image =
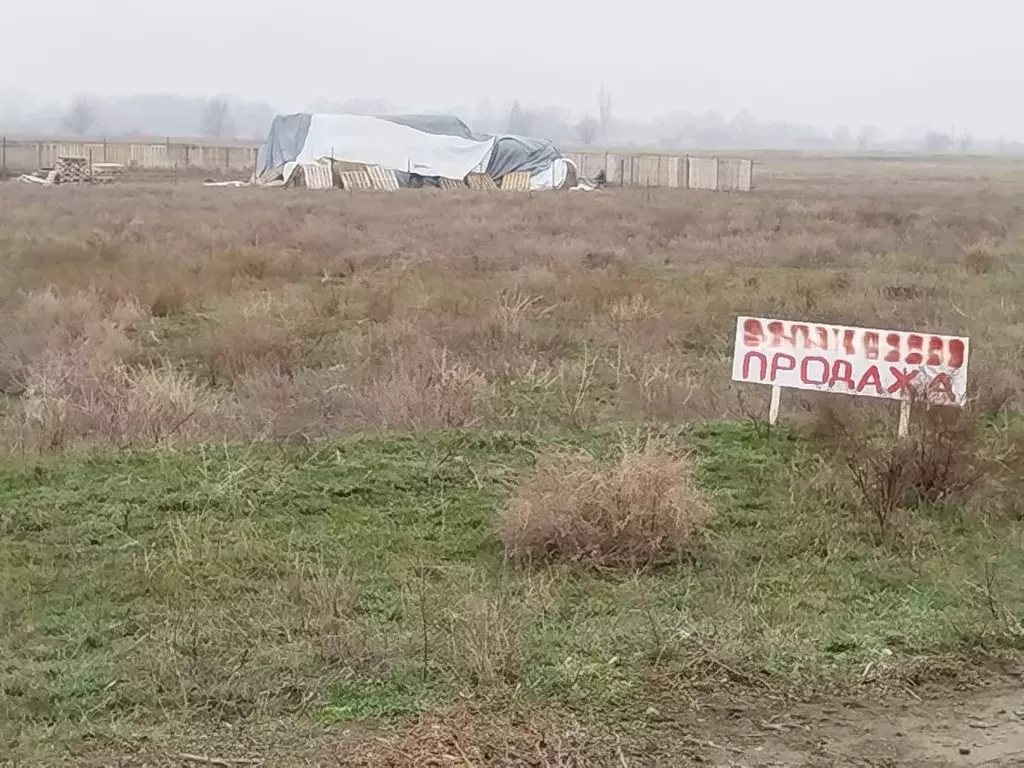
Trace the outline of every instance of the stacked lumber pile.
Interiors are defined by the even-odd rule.
[[[88,183],[91,179],[91,170],[88,158],[82,157],[61,156],[56,159],[55,169],[57,176],[57,183],[63,184],[76,183]]]
[[[99,183],[111,183],[122,177],[125,168],[122,164],[110,163],[91,164],[86,157],[62,156],[57,158],[54,167],[44,167],[31,174],[24,174],[18,178],[20,182],[45,186],[52,186],[64,184]]]

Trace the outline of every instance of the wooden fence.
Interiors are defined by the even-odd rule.
[[[650,154],[630,154],[619,152],[585,152],[568,154],[584,177],[592,178],[603,170],[608,184],[627,186],[662,187],[719,191],[750,191],[754,188],[753,163],[750,159]]]
[[[148,170],[187,170],[194,169],[227,173],[251,173],[256,163],[257,147],[250,145],[215,145],[167,140],[163,142],[134,142],[99,140],[77,141],[33,140],[16,140],[0,137],[0,176],[32,171],[41,168],[54,166],[58,157],[85,157],[93,164],[106,163],[119,164],[129,168]]]

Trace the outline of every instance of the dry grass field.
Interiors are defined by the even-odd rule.
[[[386,195],[205,188],[195,183],[44,189],[2,183],[0,191],[0,580],[0,763],[114,765],[228,764],[632,766],[685,764],[968,765],[1024,753],[1023,703],[998,687],[1022,667],[1024,604],[1021,411],[1024,392],[1024,162],[984,159],[854,159],[764,155],[752,195],[619,189],[590,194],[482,194],[420,190]],[[919,412],[907,446],[891,440],[893,405],[784,395],[784,427],[766,430],[767,392],[730,385],[729,364],[738,313],[970,335],[971,404],[962,412]],[[968,705],[1005,724],[969,731],[951,691],[993,685]],[[852,742],[849,733],[869,728],[889,736]]]
[[[840,179],[853,161],[834,161],[837,172],[801,191],[791,171],[764,168],[760,193],[747,196],[628,190],[588,196],[483,196],[409,191],[388,198],[157,186],[46,190],[9,186],[2,189],[0,304],[8,320],[0,330],[0,383],[9,397],[0,439],[14,452],[62,449],[85,443],[138,447],[169,438],[206,440],[305,439],[365,431],[473,427],[530,428],[747,416],[727,381],[734,317],[741,312],[969,334],[975,339],[972,380],[989,396],[1020,401],[1024,327],[1021,322],[1024,171],[1002,168],[994,179],[968,175],[972,167],[860,162],[854,184]],[[760,407],[755,392],[746,407]]]

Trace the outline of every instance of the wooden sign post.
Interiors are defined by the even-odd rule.
[[[775,425],[779,416],[781,387],[895,400],[900,402],[898,434],[901,438],[908,434],[912,401],[919,398],[929,405],[963,406],[966,401],[969,339],[964,337],[740,316],[737,321],[732,374],[733,381],[770,385],[769,423]]]

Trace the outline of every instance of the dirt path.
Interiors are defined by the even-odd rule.
[[[849,701],[831,702],[769,712],[752,702],[751,707],[733,706],[730,712],[717,712],[715,717],[705,718],[705,734],[692,743],[697,748],[689,754],[708,765],[756,767],[779,766],[935,766],[963,768],[978,766],[1024,766],[1024,684],[1016,683],[985,691],[959,694],[946,692],[930,699],[878,703]]]
[[[159,767],[197,765],[328,766],[390,766],[394,768],[472,766],[588,768],[605,765],[620,768],[691,765],[748,768],[804,766],[808,768],[959,768],[1024,766],[1024,684],[1014,678],[982,691],[964,692],[936,691],[932,697],[882,701],[840,699],[804,704],[766,706],[764,698],[732,696],[694,710],[683,706],[675,713],[651,711],[648,722],[624,724],[622,732],[584,727],[540,710],[530,720],[513,715],[474,713],[464,710],[425,716],[419,723],[388,735],[360,727],[312,728],[309,720],[240,726],[183,739],[159,739],[138,751],[100,749],[70,763],[83,766]]]

